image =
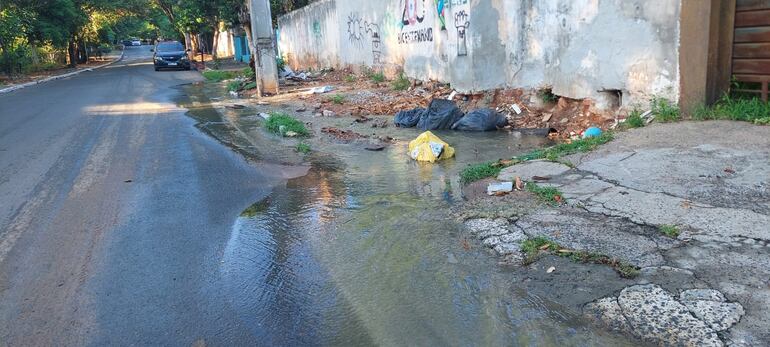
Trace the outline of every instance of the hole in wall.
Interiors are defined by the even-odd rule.
[[[620,108],[623,104],[623,94],[622,90],[616,89],[604,89],[598,91],[600,96],[597,101],[597,108],[608,110],[614,110]]]

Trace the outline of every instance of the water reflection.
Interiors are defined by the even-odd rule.
[[[467,163],[493,159],[514,141],[527,142],[496,133],[480,140],[462,141],[464,134],[448,135],[448,141],[459,150],[457,159],[432,165],[416,163],[407,158],[405,146],[394,146],[383,152],[352,151],[349,145],[333,145],[323,150],[335,156],[317,154],[312,157],[313,167],[307,176],[290,180],[267,198],[247,208],[236,222],[222,261],[223,288],[243,321],[265,345],[539,345],[630,345],[624,338],[597,331],[584,324],[576,312],[519,289],[515,272],[496,265],[496,259],[475,246],[463,247],[460,227],[448,211],[461,196],[457,173]]]

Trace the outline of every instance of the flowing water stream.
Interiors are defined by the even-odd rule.
[[[465,235],[451,208],[463,199],[457,174],[467,164],[496,159],[545,145],[543,137],[515,136],[506,132],[477,133],[439,132],[437,134],[456,148],[457,158],[434,164],[419,164],[408,158],[406,143],[400,142],[380,152],[369,152],[350,144],[325,144],[308,157],[311,167],[307,175],[286,181],[285,186],[276,187],[268,197],[249,206],[233,224],[232,232],[221,259],[221,289],[230,299],[244,324],[266,345],[399,345],[440,346],[503,345],[558,346],[635,345],[624,337],[606,332],[585,322],[576,310],[527,292],[517,285],[516,269],[497,265],[498,258],[473,242],[464,243]],[[198,107],[190,114],[200,121],[205,120],[218,127],[214,110]],[[409,129],[393,129],[403,138],[415,137],[419,132]],[[258,153],[276,155],[273,149],[251,148]],[[269,134],[256,132],[265,142],[275,141]]]

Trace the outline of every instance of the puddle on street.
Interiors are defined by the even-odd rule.
[[[276,188],[269,197],[248,207],[236,222],[222,260],[222,278],[227,295],[245,323],[265,345],[551,345],[632,345],[625,338],[595,329],[582,320],[578,312],[525,292],[517,286],[514,272],[496,264],[498,259],[476,245],[463,248],[461,231],[449,208],[461,198],[457,172],[469,163],[496,158],[515,142],[525,150],[543,144],[540,138],[515,138],[503,132],[483,134],[442,134],[443,139],[457,147],[457,159],[433,164],[419,164],[408,159],[406,144],[393,146],[381,152],[352,151],[350,145],[331,145],[321,150],[335,155],[313,155],[313,167],[308,175],[288,181],[285,187]]]
[[[524,291],[514,271],[497,264],[498,258],[486,252],[475,240],[463,245],[464,235],[450,209],[463,198],[457,173],[468,164],[497,159],[547,145],[543,137],[514,135],[506,132],[474,133],[434,132],[456,149],[456,158],[432,164],[417,163],[408,158],[405,140],[378,152],[365,151],[360,144],[325,144],[308,157],[312,165],[309,173],[274,189],[268,197],[246,208],[235,222],[221,261],[221,290],[246,326],[263,345],[436,345],[457,346],[482,345],[591,346],[595,345],[630,346],[639,343],[591,326],[575,310]],[[198,127],[251,159],[288,162],[292,156],[275,149],[280,145],[270,134],[244,142],[209,104],[200,87],[186,89],[187,98],[180,102],[190,110],[189,115],[199,121]],[[406,139],[415,137],[419,130],[389,128],[380,134]],[[320,126],[351,124],[349,119],[316,119]],[[226,117],[237,116],[237,112],[226,111]]]

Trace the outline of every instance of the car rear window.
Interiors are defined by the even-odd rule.
[[[170,42],[168,43],[162,43],[158,44],[157,51],[161,52],[184,51],[184,48],[181,43],[177,42]]]

